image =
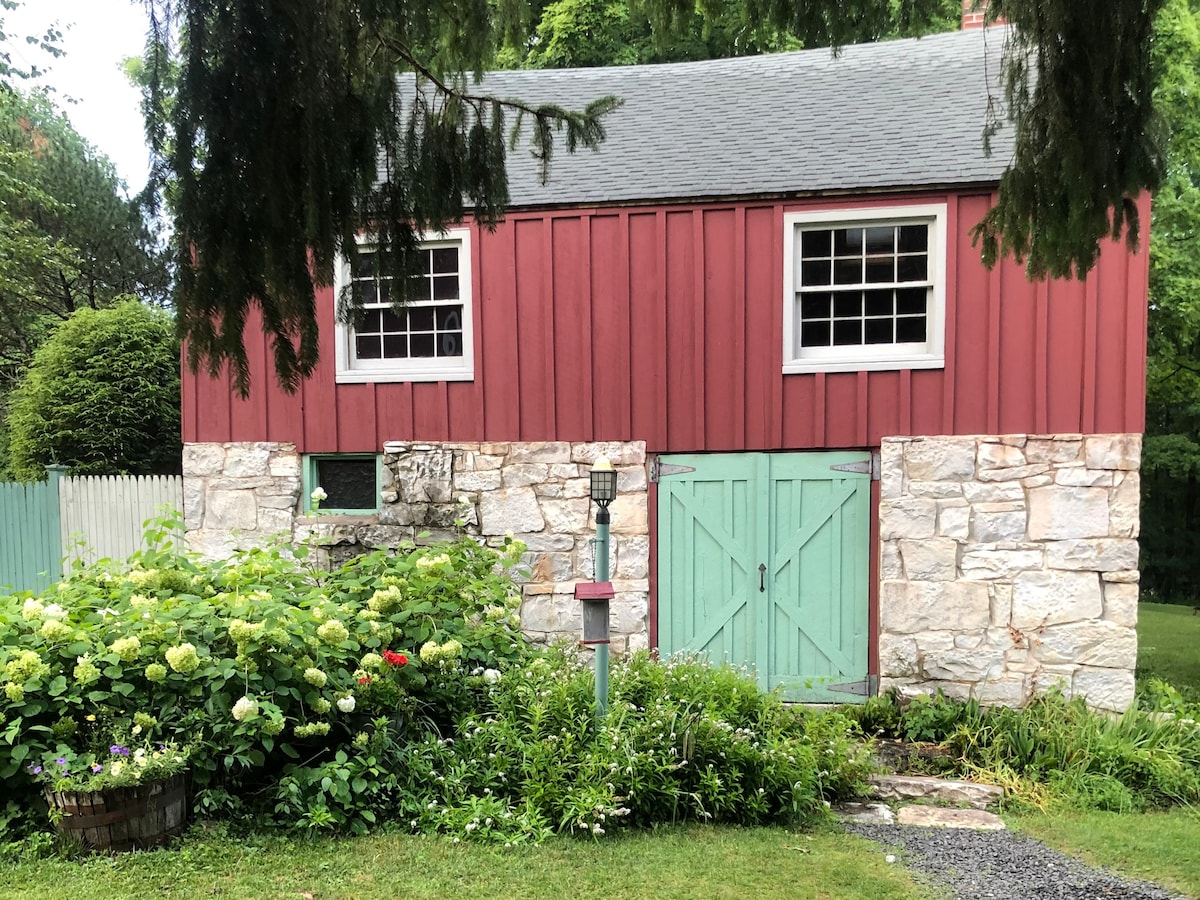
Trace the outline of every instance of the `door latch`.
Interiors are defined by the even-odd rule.
[[[766,567],[764,563],[760,563],[758,569],[760,576],[760,592],[765,592],[765,575]]]

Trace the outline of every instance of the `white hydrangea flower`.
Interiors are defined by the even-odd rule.
[[[493,684],[499,681],[501,677],[501,671],[491,668],[489,668],[484,670],[482,677],[485,683]]]
[[[233,718],[239,722],[243,722],[256,716],[258,712],[258,705],[256,701],[248,696],[244,696],[235,703],[232,712]]]
[[[52,603],[44,608],[43,615],[48,618],[61,620],[67,616],[67,609],[56,603]]]
[[[315,502],[322,502],[328,498],[326,491],[318,485],[310,494],[310,499]]]
[[[337,706],[342,713],[352,713],[356,707],[356,700],[352,694],[337,700]]]

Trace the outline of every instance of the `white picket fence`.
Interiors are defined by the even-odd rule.
[[[149,519],[162,516],[167,509],[177,512],[182,509],[183,478],[177,476],[82,476],[62,478],[59,484],[60,525],[64,571],[68,571],[75,560],[90,562],[103,558],[122,559],[143,547],[144,523]]]

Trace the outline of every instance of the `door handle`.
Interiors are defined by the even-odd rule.
[[[765,592],[765,575],[766,567],[764,563],[760,563],[758,569],[760,576],[760,592]]]

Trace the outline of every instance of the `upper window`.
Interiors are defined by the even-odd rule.
[[[423,284],[415,297],[399,310],[392,308],[393,277],[380,269],[378,256],[367,243],[361,248],[353,271],[347,260],[340,263],[335,287],[339,292],[347,284],[365,313],[359,326],[338,323],[337,382],[471,380],[473,376],[472,297],[470,230],[457,228],[422,244]]]
[[[945,252],[945,205],[931,205],[785,214],[784,373],[824,372],[940,367],[944,365]]]

